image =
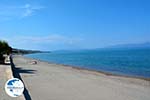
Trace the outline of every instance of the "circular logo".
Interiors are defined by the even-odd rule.
[[[6,83],[5,86],[5,90],[8,95],[12,97],[17,97],[21,95],[22,95],[22,94],[24,90],[24,85],[22,81],[20,79],[16,78],[11,78],[13,79],[9,79]]]

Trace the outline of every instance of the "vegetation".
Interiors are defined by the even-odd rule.
[[[10,54],[12,50],[12,49],[8,44],[6,41],[1,41],[0,39],[0,62],[3,62],[4,60],[4,59],[3,55],[6,54]]]
[[[41,51],[33,50],[27,50],[21,49],[11,48],[7,42],[5,41],[0,40],[0,63],[3,63],[5,58],[2,56],[5,54],[9,55],[10,53],[15,54],[25,54],[38,53],[46,53],[46,50],[45,52]]]
[[[8,44],[8,43],[4,41],[0,41],[0,54],[10,54],[12,49]]]
[[[29,50],[19,49],[13,48],[12,51],[13,54],[27,54],[38,53],[42,53],[42,51],[33,50]]]

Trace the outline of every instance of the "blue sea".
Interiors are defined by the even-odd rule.
[[[66,65],[70,65],[76,67],[84,68],[92,70],[108,72],[114,74],[129,76],[142,77],[146,78],[150,78],[150,49],[97,49],[93,50],[83,50],[65,51],[53,51],[50,53],[40,53],[24,55],[27,57],[34,58],[52,63],[62,64]]]

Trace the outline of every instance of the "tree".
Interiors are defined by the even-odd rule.
[[[5,41],[0,40],[0,60],[3,61],[4,59],[3,55],[6,54],[10,54],[12,50],[12,48],[8,45],[9,44]]]

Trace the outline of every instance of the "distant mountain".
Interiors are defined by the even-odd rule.
[[[145,42],[147,43],[135,44],[121,44],[108,47],[109,48],[129,48],[127,49],[134,48],[150,48],[150,42]]]
[[[15,54],[26,54],[39,53],[45,53],[50,51],[45,51],[33,50],[28,50],[20,49],[12,48],[12,53]]]

